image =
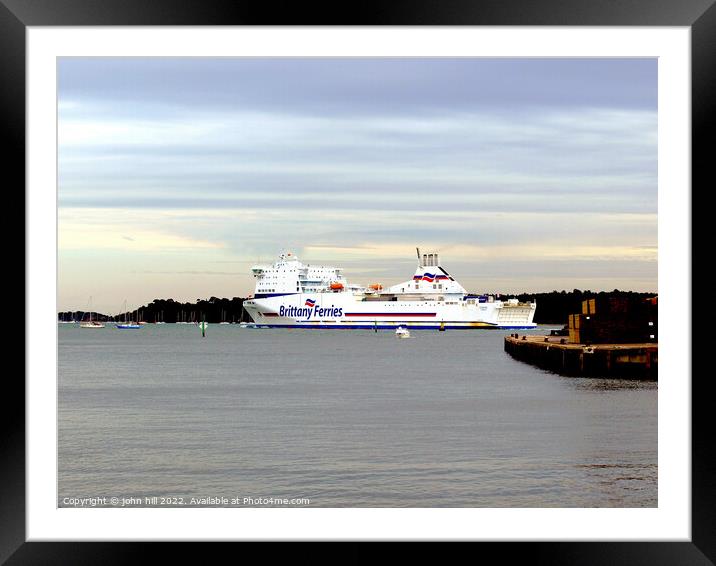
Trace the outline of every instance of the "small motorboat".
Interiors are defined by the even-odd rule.
[[[407,328],[401,326],[396,329],[395,334],[397,338],[408,338],[410,337],[410,333]]]

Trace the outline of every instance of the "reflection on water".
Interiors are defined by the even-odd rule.
[[[414,332],[409,340],[397,340],[391,332],[352,331],[250,330],[233,325],[211,326],[204,340],[196,326],[167,324],[125,333],[111,328],[89,332],[72,325],[59,325],[59,505],[65,497],[96,496],[173,497],[308,498],[315,507],[636,507],[657,505],[657,383],[640,381],[566,378],[517,362],[502,351],[503,331]]]
[[[656,391],[658,386],[656,381],[628,379],[582,378],[569,377],[564,379],[577,389],[595,391],[614,391],[631,389],[634,390],[651,390]]]

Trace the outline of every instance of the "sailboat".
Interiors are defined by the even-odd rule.
[[[124,305],[124,321],[121,323],[116,325],[116,329],[140,329],[141,325],[138,324],[131,321],[127,321],[127,314],[126,299]]]
[[[104,328],[105,324],[99,321],[92,321],[92,298],[90,295],[89,304],[89,320],[84,322],[80,322],[80,328],[89,328],[93,329]]]
[[[69,314],[67,313],[63,313],[61,319],[57,321],[59,322],[57,323],[64,324],[73,324],[77,321],[74,320],[74,313]],[[72,320],[68,320],[68,316],[72,315]]]

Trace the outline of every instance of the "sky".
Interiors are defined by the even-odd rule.
[[[417,261],[414,248],[439,252],[444,267],[470,291],[512,293],[575,289],[657,291],[657,59],[304,58],[81,58],[58,60],[58,218],[59,310],[85,309],[91,295],[96,311],[114,313],[162,298],[243,297],[253,292],[252,264],[272,261],[283,251],[294,251],[304,262],[341,266],[349,282],[393,284],[412,277]]]

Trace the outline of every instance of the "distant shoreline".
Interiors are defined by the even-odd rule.
[[[200,299],[195,302],[179,302],[172,299],[156,299],[150,303],[128,312],[111,315],[81,310],[58,312],[58,321],[66,322],[88,320],[91,314],[92,319],[104,322],[119,322],[125,320],[131,320],[150,323],[161,322],[167,323],[198,322],[204,320],[209,323],[232,322],[251,322],[250,318],[243,308],[243,303],[246,298],[236,297],[230,299],[213,297],[207,299]],[[534,322],[538,324],[565,324],[569,314],[580,311],[582,301],[589,298],[621,297],[638,302],[650,297],[658,296],[657,292],[611,291],[594,292],[575,289],[571,291],[554,291],[547,293],[495,294],[505,298],[515,297],[522,301],[537,301]]]

